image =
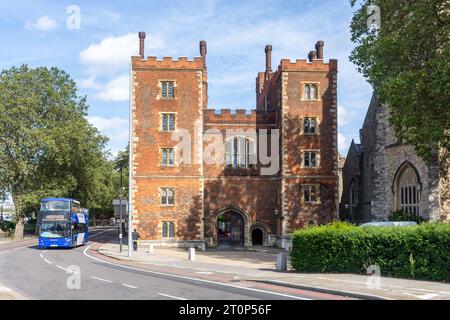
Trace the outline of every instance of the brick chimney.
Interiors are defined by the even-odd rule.
[[[139,41],[140,39],[139,48],[139,56],[140,54],[141,58],[144,58],[145,50],[145,46],[144,48],[145,43],[146,33],[144,32],[139,32]]]
[[[316,51],[310,51],[308,55],[308,58],[309,62],[313,62],[313,60],[315,60],[317,58],[316,53]]]
[[[324,58],[324,41],[320,41],[322,40],[318,41],[317,42],[315,46],[316,50],[317,59],[319,59],[323,60]]]
[[[272,72],[271,62],[271,58],[272,46],[270,45],[266,45],[265,49],[266,59],[266,71],[265,69],[266,75]]]
[[[201,40],[199,45],[200,49],[200,53],[201,57],[205,58],[207,53],[207,42],[203,40]]]

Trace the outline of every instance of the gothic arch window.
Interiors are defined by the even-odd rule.
[[[304,88],[304,99],[306,100],[310,100],[311,98],[311,86],[308,84],[306,84]]]
[[[420,181],[416,170],[411,164],[407,163],[400,168],[396,177],[394,181],[395,185],[395,192],[396,210],[401,210],[405,212],[412,213],[419,215],[420,213]]]
[[[312,84],[311,87],[311,99],[313,100],[317,100],[318,98],[317,90],[317,86],[316,84]]]

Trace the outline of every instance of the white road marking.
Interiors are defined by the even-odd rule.
[[[43,256],[43,253],[41,253],[40,256],[41,258],[45,258]]]
[[[90,278],[101,281],[105,282],[112,283],[113,281],[105,279],[99,278],[94,276],[90,276]]]
[[[143,272],[171,277],[175,278],[184,279],[190,280],[196,282],[200,282],[214,284],[222,286],[235,288],[237,289],[250,291],[279,296],[295,299],[302,300],[312,300],[307,298],[296,296],[279,293],[263,290],[253,288],[245,287],[208,280],[189,277],[170,274],[142,269],[126,266],[120,264],[116,264],[111,262],[102,260],[87,254],[87,252],[91,246],[95,244],[95,242],[84,249],[83,254],[88,257],[97,261],[107,264],[113,265],[127,269]]]
[[[194,273],[208,275],[215,274],[213,272],[203,271],[199,271]]]
[[[69,270],[65,268],[58,265],[56,267],[65,271]]]
[[[123,283],[122,285],[126,287],[133,288],[133,289],[137,289],[139,288],[131,285],[125,284]]]
[[[161,293],[158,293],[158,295],[159,295],[170,298],[180,300],[187,300],[187,299],[179,297],[174,296]]]
[[[408,293],[402,293],[405,295],[412,296],[418,298],[422,300],[429,300],[434,298],[440,295],[438,294],[428,294],[420,295]]]
[[[10,251],[9,248],[8,250],[2,251],[1,250],[0,254],[5,253]]]
[[[50,261],[45,258],[44,257],[44,261],[49,264],[52,264],[52,262]]]

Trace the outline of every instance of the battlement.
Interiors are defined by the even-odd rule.
[[[337,59],[330,59],[328,63],[324,62],[322,59],[313,59],[311,62],[305,59],[296,59],[294,62],[289,59],[282,59],[278,68],[278,72],[285,71],[326,71],[324,72],[333,71],[337,71]]]
[[[204,59],[201,57],[195,57],[191,60],[186,57],[178,57],[178,59],[173,59],[173,57],[164,57],[160,59],[155,56],[149,56],[145,59],[139,56],[132,56],[132,68],[147,68],[176,69],[204,69]]]
[[[275,112],[263,113],[253,110],[238,109],[234,110],[228,109],[222,109],[218,110],[210,109],[206,109],[204,112],[204,119],[205,123],[221,124],[222,123],[235,124],[244,123],[267,124],[276,124],[276,116]]]

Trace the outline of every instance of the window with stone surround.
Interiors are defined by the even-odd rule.
[[[174,164],[174,154],[175,156],[174,148],[164,148],[162,149],[161,150],[161,155],[162,163],[161,161],[162,166],[173,166]]]
[[[303,90],[302,100],[304,100],[309,101],[307,100],[318,101],[319,99],[319,83],[315,82],[311,82],[309,83],[303,83],[303,85],[302,92]]]
[[[162,131],[174,131],[175,129],[175,114],[171,113],[165,113],[161,114],[161,125]]]
[[[318,132],[318,123],[317,118],[313,117],[307,117],[309,118],[304,118],[303,123],[303,134],[311,134],[309,135],[317,134]]]
[[[164,221],[166,222],[162,222],[162,237],[165,238],[174,238],[175,234],[175,226],[174,222],[168,221],[170,222]]]
[[[318,151],[304,151],[303,156],[303,167],[308,168],[314,168],[318,167],[319,159]]]
[[[169,206],[174,205],[174,190],[171,188],[161,188],[160,192],[161,194],[161,204]]]
[[[320,186],[318,185],[302,185],[302,202],[307,203],[311,203],[315,204],[320,203],[320,195],[319,190],[320,192]]]
[[[242,137],[236,137],[226,141],[226,163],[227,167],[240,168],[247,168],[255,164],[256,157],[256,153],[255,146],[254,142],[249,139]]]
[[[160,82],[161,90],[161,97],[165,99],[173,99],[175,96],[174,85],[174,81],[162,81]]]

